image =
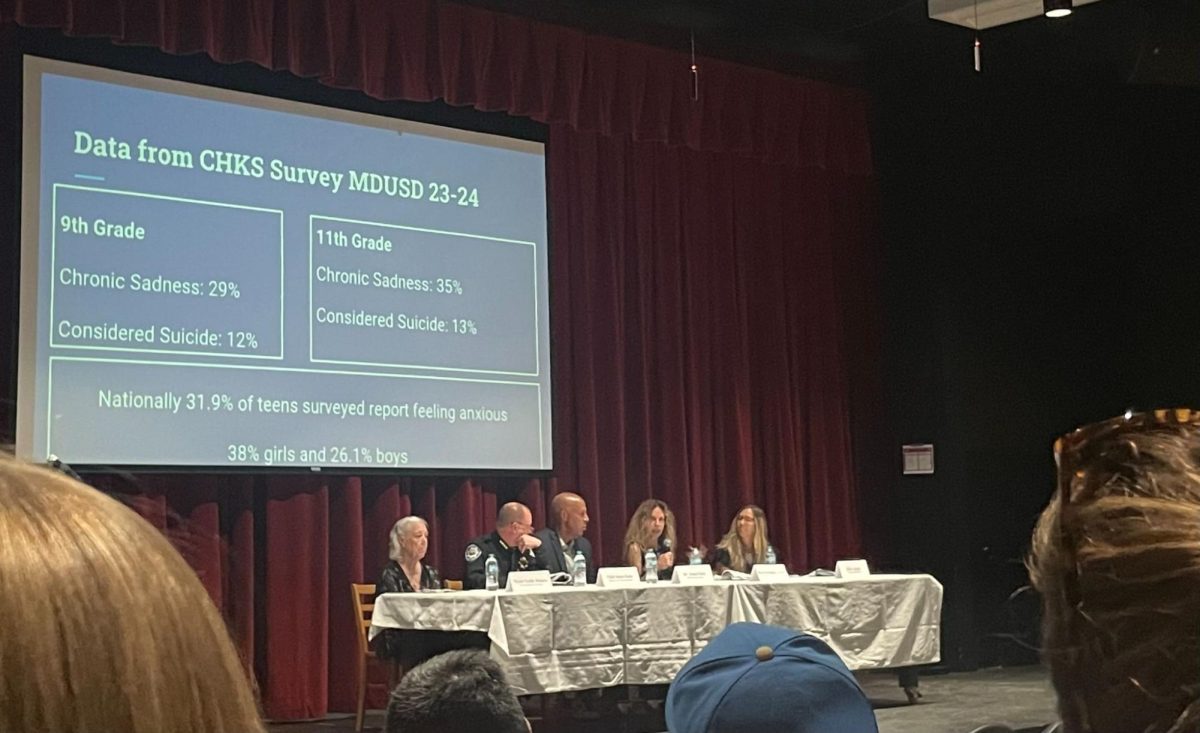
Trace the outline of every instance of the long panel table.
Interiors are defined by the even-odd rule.
[[[851,669],[888,669],[939,662],[942,585],[929,575],[874,575],[861,578],[801,577],[778,582],[720,581],[702,585],[676,585],[665,582],[627,589],[565,587],[534,593],[472,591],[383,594],[377,599],[371,622],[370,637],[387,628],[454,631],[467,630],[488,633],[492,656],[500,662],[517,694],[538,694],[614,686],[670,683],[681,666],[729,623],[744,621],[773,624],[810,633],[829,643]]]

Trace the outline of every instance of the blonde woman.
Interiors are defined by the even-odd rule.
[[[755,505],[747,505],[741,508],[731,523],[729,531],[720,541],[715,550],[714,564],[718,572],[728,570],[749,574],[754,565],[768,562],[768,549],[771,547],[768,540],[765,514],[762,509]]]
[[[122,504],[66,476],[0,456],[0,731],[19,733],[117,731],[188,733],[259,733],[264,730],[250,684],[220,616],[194,572],[160,532]]]
[[[674,565],[673,551],[676,541],[675,517],[665,502],[655,499],[648,499],[639,505],[629,523],[625,537],[626,557],[626,564],[637,568],[640,574],[644,574],[644,554],[647,549],[654,549],[656,554],[657,572],[660,579],[670,578]]]

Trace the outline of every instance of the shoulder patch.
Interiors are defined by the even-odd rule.
[[[465,553],[465,560],[468,562],[472,562],[480,558],[482,554],[481,548],[476,543],[472,543],[467,546]]]

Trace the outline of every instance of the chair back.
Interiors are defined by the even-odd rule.
[[[353,606],[355,611],[355,621],[357,628],[356,638],[360,657],[369,656],[369,649],[367,637],[371,622],[371,618],[374,607],[374,599],[376,588],[375,584],[364,584],[352,583]]]

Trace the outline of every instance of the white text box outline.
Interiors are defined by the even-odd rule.
[[[537,244],[531,241],[520,240],[386,223],[310,214],[309,221],[309,362],[314,363],[323,363],[356,366],[370,366],[384,368],[407,368],[457,372],[540,377],[540,332]],[[533,266],[534,333],[535,341],[534,361],[535,371],[514,371],[445,367],[411,364],[399,364],[348,360],[318,359],[314,357],[313,323],[314,319],[313,300],[313,226],[316,219],[339,222],[471,238],[530,246],[534,249]]]
[[[346,376],[378,377],[396,379],[412,379],[425,381],[460,382],[480,384],[499,384],[511,386],[531,387],[536,389],[539,461],[537,468],[522,467],[502,470],[547,470],[544,454],[544,425],[542,409],[542,386],[540,382],[524,382],[508,380],[493,380],[443,376],[428,376],[297,368],[291,367],[261,366],[245,364],[217,364],[165,361],[128,360],[107,358],[75,356],[50,356],[47,372],[46,432],[45,448],[47,455],[51,454],[53,417],[53,381],[54,365],[56,361],[148,366],[186,367],[203,369],[218,368],[252,371],[323,374],[332,374]],[[403,467],[407,470],[435,469],[431,466]],[[361,469],[366,466],[353,466]],[[466,468],[462,470],[480,470]]]
[[[48,320],[50,328],[49,345],[50,349],[70,349],[195,356],[208,356],[279,361],[284,359],[284,214],[282,210],[177,197],[70,184],[56,183],[52,186],[50,293],[49,313]],[[162,349],[140,349],[131,347],[61,344],[55,342],[55,316],[54,307],[56,280],[57,230],[57,195],[59,187],[69,189],[187,203],[222,207],[278,214],[280,229],[280,306],[279,329],[279,355],[242,354],[234,352],[214,351],[189,351]]]

